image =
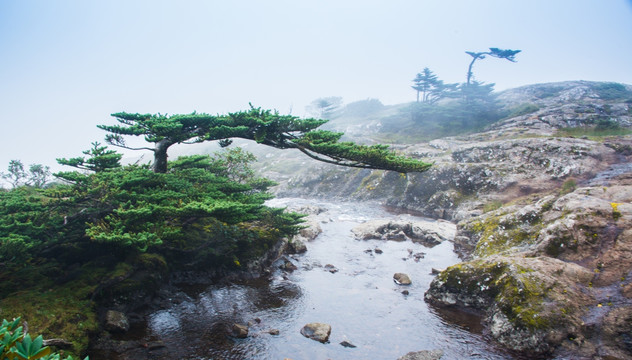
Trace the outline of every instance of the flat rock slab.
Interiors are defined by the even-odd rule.
[[[410,352],[403,356],[397,359],[400,360],[440,360],[444,353],[442,350],[423,350],[416,352]]]
[[[305,325],[300,331],[302,335],[313,340],[320,341],[318,342],[324,343],[328,341],[331,331],[331,327],[329,324],[321,323],[310,323]]]

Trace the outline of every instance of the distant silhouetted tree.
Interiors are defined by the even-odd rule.
[[[469,65],[467,75],[467,79],[466,84],[469,85],[471,84],[471,79],[473,74],[472,71],[473,66],[476,60],[484,59],[488,56],[505,59],[515,63],[515,55],[522,51],[520,50],[503,49],[495,48],[489,48],[490,51],[482,52],[473,52],[467,51],[465,52],[473,58]]]
[[[29,166],[29,168],[27,184],[37,188],[44,188],[48,182],[51,174],[50,167],[39,164],[33,164]]]
[[[342,97],[333,96],[329,97],[319,98],[311,102],[307,107],[308,112],[314,117],[327,119],[331,117],[334,113],[334,112],[340,108],[343,102]]]
[[[29,185],[38,188],[43,188],[48,182],[51,173],[49,167],[39,164],[31,164],[27,172],[23,164],[20,160],[11,160],[9,164],[7,173],[1,173],[1,177],[7,180],[11,184],[14,189],[23,185]]]
[[[19,160],[10,160],[7,173],[1,173],[2,178],[6,179],[12,186],[14,188],[16,188],[22,184],[26,182],[27,175],[23,163]]]
[[[435,75],[429,68],[425,67],[422,72],[417,74],[415,78],[412,80],[414,84],[412,88],[417,91],[417,102],[421,102],[433,104],[441,99],[451,95],[457,90],[458,84],[446,84]]]

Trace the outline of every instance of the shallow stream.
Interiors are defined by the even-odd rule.
[[[486,342],[480,333],[478,318],[436,311],[424,302],[423,296],[433,278],[431,268],[444,268],[459,261],[449,241],[430,248],[408,241],[356,240],[350,230],[361,223],[371,219],[409,218],[416,221],[434,221],[405,214],[393,214],[378,206],[361,203],[323,203],[294,199],[276,199],[271,206],[302,203],[320,206],[328,210],[319,215],[323,232],[309,244],[307,253],[289,258],[298,268],[287,274],[276,267],[270,278],[208,287],[182,287],[181,292],[169,306],[152,314],[142,328],[133,330],[134,337],[149,348],[143,352],[151,359],[291,359],[296,360],[355,359],[394,360],[411,351],[442,349],[445,359],[507,359],[512,357]],[[306,323],[323,322],[331,325],[332,332],[328,343],[320,343],[302,336],[299,331]],[[226,334],[233,323],[245,324],[250,322],[249,337],[239,340]],[[403,286],[395,284],[392,275],[397,272],[408,273],[412,279],[412,286]],[[454,224],[440,223],[448,238],[454,236]],[[413,255],[424,252],[424,257],[416,261]],[[270,329],[278,329],[279,335],[268,334]],[[118,359],[125,359],[137,352],[132,351]],[[341,344],[344,340],[356,347],[346,347]],[[383,253],[374,252],[378,247]]]

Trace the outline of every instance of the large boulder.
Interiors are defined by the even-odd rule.
[[[410,240],[414,242],[423,244],[424,246],[431,247],[439,244],[449,238],[453,237],[453,225],[443,222],[439,222],[400,220],[393,220],[377,219],[368,221],[353,228],[352,231],[355,237],[362,240],[376,239],[398,241],[403,241]]]
[[[435,306],[464,308],[482,312],[491,333],[496,340],[512,350],[540,354],[549,352],[570,336],[575,338],[583,326],[584,309],[593,301],[586,291],[593,277],[593,273],[578,265],[547,257],[528,258],[493,256],[454,265],[445,270],[434,279],[425,295],[425,300]]]

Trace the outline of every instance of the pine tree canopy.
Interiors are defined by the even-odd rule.
[[[431,164],[399,155],[384,145],[360,145],[350,142],[340,142],[343,133],[334,132],[316,129],[328,121],[310,118],[303,119],[290,115],[285,115],[251,106],[251,110],[221,115],[197,114],[176,115],[116,113],[111,115],[121,124],[115,125],[98,125],[98,127],[109,132],[105,139],[109,144],[135,150],[148,150],[154,153],[153,171],[162,173],[167,171],[167,150],[171,145],[198,143],[208,141],[220,141],[220,145],[227,146],[231,143],[231,138],[240,138],[253,140],[258,143],[281,149],[297,149],[312,158],[323,162],[352,167],[397,171],[402,173],[413,172],[421,172],[427,170]],[[147,142],[154,143],[154,147],[133,148],[126,145],[124,135],[143,136]]]

